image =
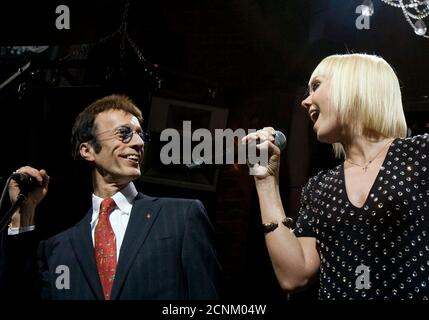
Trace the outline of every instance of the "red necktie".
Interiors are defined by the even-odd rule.
[[[116,205],[113,199],[109,197],[105,199],[101,202],[100,211],[97,225],[95,229],[95,254],[98,271],[103,290],[105,300],[109,300],[116,270],[117,259],[116,256],[116,239],[109,220],[109,216],[116,206]]]

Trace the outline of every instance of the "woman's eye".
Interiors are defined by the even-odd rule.
[[[311,87],[311,91],[314,91],[319,87],[320,83],[319,81],[316,81],[312,83]]]

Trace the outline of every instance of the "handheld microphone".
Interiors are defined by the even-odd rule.
[[[25,193],[29,192],[33,190],[41,185],[36,179],[26,174],[22,173],[14,172],[11,177],[18,184],[20,189],[21,189],[21,193]]]
[[[285,134],[280,131],[275,131],[274,136],[274,143],[280,150],[280,152],[284,150],[287,144],[287,139],[285,135]],[[191,170],[200,169],[201,169],[204,164],[204,159],[200,158],[193,160],[190,164],[186,164],[187,169]],[[231,154],[227,152],[222,155],[223,156],[226,154]]]
[[[275,139],[274,143],[278,148],[279,146],[280,151],[283,151],[285,148],[287,143],[287,139],[285,135],[280,131],[275,131],[274,135],[274,139]]]

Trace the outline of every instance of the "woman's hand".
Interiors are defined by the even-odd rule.
[[[275,138],[275,129],[271,127],[264,127],[263,129],[249,134],[242,139],[242,143],[249,143],[253,141],[257,143],[256,147],[261,151],[267,151],[268,155],[268,161],[267,165],[255,164],[248,163],[251,176],[254,175],[256,181],[260,180],[264,180],[270,177],[274,177],[277,181],[279,172],[280,160],[280,151],[279,147],[274,144]]]

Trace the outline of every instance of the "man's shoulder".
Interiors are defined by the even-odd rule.
[[[207,212],[205,207],[201,201],[197,199],[182,198],[168,197],[151,197],[140,193],[137,200],[143,200],[149,201],[156,205],[159,209],[159,216],[163,218],[179,220],[183,220],[184,221],[197,216],[207,216]],[[142,206],[142,208],[147,208],[146,206]]]
[[[76,228],[79,228],[84,227],[84,223],[89,223],[88,218],[89,211],[81,220],[74,225],[64,230],[59,232],[43,241],[46,243],[55,244],[61,243],[63,241],[69,241],[70,236],[74,233]]]
[[[191,206],[203,206],[200,200],[196,199],[181,198],[169,197],[159,197],[149,196],[145,194],[141,193],[139,193],[137,197],[137,201],[141,200],[153,202],[163,207],[164,206],[168,206],[168,207],[172,206],[178,208],[188,208]]]

